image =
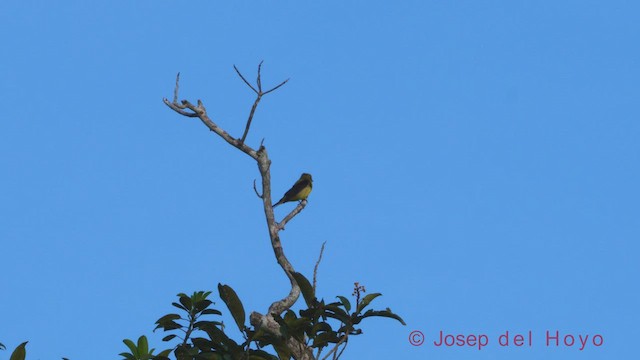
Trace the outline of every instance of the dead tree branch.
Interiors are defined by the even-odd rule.
[[[256,82],[257,84],[257,90],[250,84],[235,65],[234,66],[235,71],[242,80],[248,86],[255,92],[257,96],[251,109],[246,125],[245,130],[240,140],[241,143],[244,143],[248,134],[255,112],[260,101],[263,96],[279,88],[288,82],[289,78],[285,80],[278,85],[264,92],[262,91],[261,74],[261,67],[264,61],[261,61],[258,66],[258,73]]]
[[[254,312],[250,316],[250,323],[257,328],[261,328],[273,334],[280,335],[280,325],[275,321],[274,316],[278,316],[291,307],[296,302],[300,295],[300,289],[292,274],[295,270],[285,255],[278,234],[290,220],[303,210],[306,205],[306,200],[302,201],[296,208],[279,223],[275,219],[272,206],[271,193],[270,161],[263,139],[257,151],[244,143],[247,136],[256,110],[262,96],[274,91],[287,83],[288,79],[276,86],[266,91],[262,91],[261,70],[262,62],[258,65],[257,88],[250,84],[234,65],[234,69],[247,86],[251,88],[257,95],[249,115],[242,138],[235,138],[217,125],[211,118],[201,100],[195,105],[186,100],[178,101],[179,81],[179,72],[176,78],[173,101],[163,98],[163,102],[170,108],[179,114],[188,117],[197,117],[211,131],[215,133],[228,143],[246,154],[256,161],[261,177],[262,194],[259,194],[254,181],[254,189],[258,197],[262,199],[264,212],[272,247],[277,261],[289,279],[291,286],[291,290],[287,296],[271,304],[266,315]],[[302,342],[290,337],[290,347],[294,352],[295,358],[299,360],[309,360],[314,358],[310,349]]]
[[[307,201],[308,200],[303,200],[286,216],[284,217],[282,221],[276,224],[278,230],[283,230],[285,229],[285,225],[298,214],[306,207]]]

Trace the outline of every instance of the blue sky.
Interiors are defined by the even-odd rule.
[[[146,334],[157,349],[165,346],[152,331],[156,319],[169,312],[176,293],[215,289],[218,282],[232,285],[249,310],[264,312],[271,302],[287,293],[288,283],[273,258],[260,205],[251,186],[258,173],[252,160],[227,145],[196,120],[179,116],[162,104],[161,97],[171,97],[176,73],[181,72],[181,99],[202,99],[213,119],[234,136],[240,136],[254,97],[233,72],[233,63],[253,80],[256,66],[262,59],[264,86],[292,78],[286,86],[262,100],[247,142],[256,147],[263,137],[271,157],[274,197],[284,193],[303,171],[314,175],[314,189],[306,209],[282,233],[284,248],[296,269],[310,276],[322,242],[328,241],[319,273],[319,294],[328,300],[351,293],[354,280],[383,295],[372,304],[379,309],[389,307],[405,319],[407,326],[382,318],[363,323],[364,335],[352,339],[343,359],[623,359],[637,353],[639,249],[640,57],[640,5],[631,1],[392,1],[297,3],[114,1],[100,3],[25,1],[0,3],[0,35],[4,50],[0,60],[0,341],[11,348],[28,339],[28,358],[113,358],[126,349],[120,340]],[[440,331],[455,334],[486,334],[490,342],[484,349],[433,346]],[[603,346],[545,347],[545,331],[604,337]],[[496,338],[505,331],[534,334],[532,347],[499,347]],[[412,347],[407,340],[414,329],[425,334],[425,345]],[[280,218],[294,205],[277,208]]]

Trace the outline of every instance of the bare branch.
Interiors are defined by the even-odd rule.
[[[347,346],[348,338],[344,343],[344,345],[340,351],[337,355],[337,356],[334,357],[334,359],[338,360],[346,348]]]
[[[260,101],[263,96],[279,88],[285,84],[289,79],[284,81],[275,87],[265,92],[262,91],[261,69],[263,62],[262,60],[258,65],[257,80],[256,78],[257,89],[249,83],[236,66],[234,64],[234,68],[236,72],[245,83],[248,86],[255,92],[257,96],[252,107],[246,123],[245,129],[243,134],[239,142],[244,143],[248,134],[255,112]]]
[[[263,60],[259,63],[258,67],[257,78],[257,84],[259,92],[260,93],[262,93],[261,75],[261,67],[264,61]]]
[[[178,103],[174,103],[170,102],[167,98],[163,98],[163,102],[169,107],[173,110],[181,115],[188,117],[198,117],[198,114],[193,113],[185,111],[184,110],[186,107],[179,105]]]
[[[287,223],[303,210],[307,203],[306,199],[300,202],[293,211],[286,216],[284,217],[282,221],[276,224],[278,230],[284,230]]]
[[[236,72],[239,76],[245,83],[248,86],[257,94],[259,93],[244,77],[240,72],[238,68],[234,65],[233,66]]]
[[[178,102],[178,98],[179,84],[180,72],[178,72],[176,78],[176,82],[174,90],[174,94],[173,103],[177,103]]]
[[[230,144],[239,149],[251,157],[257,160],[257,152],[253,149],[234,138],[211,120],[208,115],[205,107],[201,100],[197,100],[197,106],[192,104],[187,100],[182,100],[179,104],[177,101],[171,102],[167,99],[163,97],[163,102],[170,108],[183,116],[192,117],[198,117],[209,129],[217,134]],[[176,79],[176,90],[174,90],[174,96],[177,96],[177,89],[179,85],[179,78]],[[190,112],[185,110],[190,110]]]
[[[340,345],[348,339],[348,335],[346,332],[339,341],[339,342],[335,344],[335,345],[330,352],[325,355],[322,359],[323,360],[324,360],[328,359],[331,354],[335,353]],[[334,359],[338,358],[335,356],[334,355]],[[341,355],[336,355],[339,357]]]
[[[191,117],[198,117],[198,113],[185,111],[187,108],[187,106],[178,102],[179,84],[180,73],[178,71],[176,78],[173,101],[171,103],[167,98],[163,98],[163,102],[173,110],[180,114],[184,116]]]
[[[266,148],[262,147],[257,152],[257,162],[262,178],[262,192],[263,207],[268,226],[271,243],[277,261],[290,281],[291,287],[290,293],[286,297],[271,304],[266,315],[262,315],[256,312],[252,313],[250,318],[251,324],[257,327],[265,327],[265,329],[275,334],[279,333],[279,324],[274,320],[274,315],[279,315],[291,307],[296,302],[300,295],[300,288],[292,274],[295,270],[285,255],[282,246],[278,233],[280,230],[275,220],[274,214],[271,201],[271,188],[270,167],[271,161],[269,160]]]
[[[315,294],[317,281],[317,271],[320,263],[322,259],[323,252],[325,247],[326,241],[322,244],[318,260],[317,261],[314,268],[313,281],[313,288]]]
[[[263,95],[265,95],[271,92],[276,90],[288,82],[290,79],[288,78],[273,88],[263,93]]]
[[[257,329],[261,328],[273,334],[280,335],[280,326],[275,320],[274,316],[278,316],[291,307],[298,299],[300,295],[300,288],[292,275],[295,271],[289,260],[285,256],[278,233],[284,229],[284,225],[305,208],[307,201],[303,201],[280,223],[276,222],[272,206],[270,169],[271,161],[268,156],[263,138],[257,151],[248,146],[244,142],[247,136],[255,111],[260,100],[263,95],[261,79],[261,62],[258,68],[257,90],[246,79],[234,64],[234,69],[240,77],[257,95],[248,118],[244,134],[241,139],[236,139],[217,125],[208,115],[205,106],[199,99],[196,106],[186,100],[178,101],[179,73],[176,79],[173,102],[163,97],[163,102],[170,108],[183,116],[199,118],[205,126],[218,135],[228,143],[245,153],[256,161],[261,177],[262,194],[259,193],[254,179],[254,190],[262,202],[272,247],[277,261],[289,279],[291,286],[290,292],[286,297],[271,304],[265,316],[254,311],[250,316],[250,323]],[[294,358],[301,360],[312,359],[314,355],[304,342],[291,338],[288,345],[294,352]],[[270,92],[282,86],[285,81],[267,92]]]
[[[256,194],[259,198],[262,198],[262,195],[260,195],[257,189],[256,184],[256,179],[254,179],[253,186],[253,188]]]
[[[244,142],[248,134],[254,114],[261,99],[262,95],[262,93],[258,93],[258,95],[255,100],[250,112],[246,125],[245,130],[240,141]]]

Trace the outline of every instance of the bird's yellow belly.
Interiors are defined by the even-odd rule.
[[[292,200],[303,200],[307,198],[311,192],[312,188],[309,186],[307,186],[298,193]]]

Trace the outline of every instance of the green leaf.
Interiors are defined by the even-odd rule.
[[[340,301],[344,307],[346,311],[346,312],[350,312],[351,309],[351,305],[349,301],[346,297],[341,296],[337,296],[337,297]]]
[[[281,328],[281,330],[285,329],[288,333],[282,335],[288,336],[286,335],[292,336],[301,341],[304,341],[304,334],[305,330],[310,326],[311,319],[303,317],[301,318],[297,318],[294,312],[290,310],[288,310],[285,315],[283,321],[286,326]]]
[[[203,322],[199,327],[200,330],[204,331],[208,334],[210,339],[215,342],[220,343],[225,341],[229,338],[228,337],[222,330],[218,328],[215,324],[207,322]]]
[[[367,317],[371,317],[375,316],[380,317],[385,317],[394,319],[398,320],[401,324],[406,326],[406,324],[402,318],[396,314],[394,314],[388,307],[386,310],[378,311],[370,310],[366,311],[363,315],[359,316],[357,321],[354,323],[358,323],[363,319]]]
[[[142,357],[145,355],[149,354],[148,341],[146,337],[147,336],[142,335],[144,336],[140,336],[138,340],[138,351],[141,357]]]
[[[326,304],[322,317],[328,317],[336,319],[346,324],[351,324],[351,316],[336,303]]]
[[[292,273],[295,280],[299,286],[301,290],[303,296],[308,307],[312,307],[316,302],[316,297],[313,288],[308,280],[301,273],[296,272]]]
[[[329,343],[337,343],[339,340],[338,335],[337,333],[333,331],[328,331],[330,332],[325,332],[317,335],[317,336],[313,338],[313,342],[312,347],[316,348],[319,347],[323,347],[327,345]]]
[[[178,335],[174,334],[170,334],[172,335],[168,335],[163,338],[162,337],[162,341],[169,341],[176,337]]]
[[[174,350],[172,349],[167,349],[165,350],[164,350],[157,355],[156,358],[168,358],[168,357],[171,353]]]
[[[15,349],[10,357],[10,360],[24,360],[26,357],[26,344],[29,342],[24,342],[21,344]]]
[[[199,359],[206,360],[224,360],[224,358],[219,354],[211,352],[202,352],[200,353],[199,353],[197,358]]]
[[[289,324],[294,321],[297,320],[297,316],[295,314],[292,310],[287,310],[287,311],[285,314],[284,318],[283,318],[286,323]]]
[[[172,304],[173,306],[185,311],[189,312],[189,309],[186,308],[182,305],[175,302],[172,302]]]
[[[175,349],[174,354],[175,355],[177,360],[183,360],[191,359],[193,358],[189,356],[188,347],[184,345],[180,345]]]
[[[327,332],[332,331],[332,328],[330,324],[326,322],[319,322],[314,325],[311,330],[311,335],[310,333],[309,337],[315,337],[318,333],[323,332]]]
[[[278,357],[268,353],[266,351],[262,350],[249,350],[249,354],[250,354],[247,360],[278,360]]]
[[[168,314],[163,316],[155,322],[158,324],[168,321],[177,320],[181,318],[181,316],[177,314]]]
[[[122,340],[125,344],[130,350],[134,358],[139,358],[139,355],[138,350],[134,342],[129,339]]]
[[[277,315],[274,314],[274,320],[280,325],[279,328],[280,335],[284,338],[290,337],[289,336],[289,326],[281,316]]]
[[[158,325],[154,330],[154,331],[158,329],[159,328],[163,328],[164,331],[168,331],[177,329],[181,329],[185,326],[183,326],[175,322],[171,321],[164,324],[162,326]]]
[[[373,293],[365,296],[360,302],[357,306],[357,310],[356,313],[360,313],[365,307],[369,305],[371,301],[377,297],[383,295],[380,293]]]
[[[194,346],[198,348],[201,352],[205,352],[210,351],[213,347],[214,349],[214,344],[209,340],[204,338],[198,337],[191,339]]]
[[[181,305],[185,308],[184,309],[190,312],[193,306],[193,304],[191,298],[183,294],[181,294],[180,298],[179,296],[179,301]]]
[[[223,350],[232,352],[241,351],[243,350],[236,342],[228,337],[225,332],[220,329],[212,324],[204,324],[208,326],[201,327],[201,330],[205,331],[208,335],[212,342],[212,346],[213,346],[218,350]]]
[[[204,310],[210,305],[213,303],[212,301],[208,300],[204,299],[206,300],[200,300],[195,302],[194,304],[194,308],[196,312],[200,312]]]
[[[211,291],[203,292],[205,291],[197,291],[199,292],[194,292],[191,298],[194,303],[200,302],[207,299],[207,298],[211,293]]]
[[[282,344],[273,344],[274,349],[275,349],[277,354],[278,354],[279,359],[283,359],[288,360],[292,357],[292,353],[291,351],[286,345]]]
[[[182,328],[183,326],[179,324],[174,321],[175,320],[181,319],[181,317],[177,314],[167,314],[156,321],[157,326],[154,328],[154,332],[159,328],[163,328],[164,332],[165,331]]]
[[[128,353],[120,353],[119,355],[128,360],[136,360],[136,359],[132,354]]]
[[[224,301],[231,313],[240,331],[243,331],[245,322],[245,311],[241,302],[235,291],[231,287],[227,285],[223,285],[219,283],[218,287],[220,298]]]
[[[222,314],[219,310],[213,309],[206,309],[202,311],[203,316],[205,314],[219,315],[223,315]]]
[[[223,327],[223,323],[218,321],[198,321],[193,324],[193,328],[196,329],[204,330],[210,326],[214,326]]]
[[[156,321],[157,326],[154,329],[154,333],[157,329],[161,328],[165,331],[166,331],[183,328],[184,326],[174,321],[174,320],[178,320],[182,318],[177,314],[167,314]]]

